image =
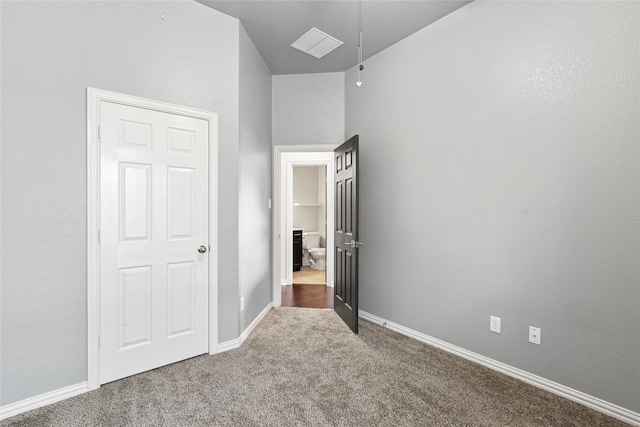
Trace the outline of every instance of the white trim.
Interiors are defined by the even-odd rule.
[[[286,239],[280,249],[280,255],[286,261],[280,263],[281,268],[285,267],[286,277],[280,273],[287,285],[291,285],[293,281],[293,239],[292,235],[293,227],[293,166],[325,166],[326,170],[325,196],[326,212],[326,247],[333,248],[334,233],[333,235],[335,217],[334,212],[334,186],[334,158],[333,151],[327,152],[299,153],[281,153],[281,175],[282,179],[280,191],[280,202],[281,212],[287,213],[281,220],[281,229],[285,230]],[[326,280],[327,286],[333,286],[334,254],[332,250],[326,253]]]
[[[100,387],[99,366],[100,302],[100,253],[99,249],[100,201],[100,154],[98,134],[98,128],[100,116],[100,102],[104,101],[205,120],[208,122],[209,132],[209,266],[209,354],[218,353],[218,243],[217,239],[218,219],[218,114],[202,110],[97,89],[89,87],[87,91],[87,228],[87,305],[88,327],[87,331],[88,389],[93,390]]]
[[[20,414],[29,411],[61,401],[89,391],[89,387],[88,382],[83,382],[81,383],[65,387],[49,392],[32,397],[0,407],[0,420],[12,417]]]
[[[100,386],[98,381],[99,361],[99,339],[100,323],[99,292],[100,270],[98,234],[99,234],[100,222],[99,214],[100,210],[99,182],[100,160],[97,130],[97,125],[99,121],[99,112],[97,95],[93,89],[87,87],[87,317],[87,383],[90,390],[96,389]]]
[[[403,326],[361,310],[359,310],[359,317],[382,326],[399,333],[440,349],[489,368],[578,403],[605,414],[636,426],[640,426],[640,414],[571,388],[536,375],[473,352]]]
[[[291,284],[291,274],[286,277],[282,277],[283,268],[287,272],[287,265],[293,263],[286,254],[292,250],[287,248],[292,245],[292,237],[290,231],[282,243],[280,239],[281,230],[288,230],[287,219],[292,213],[287,214],[287,196],[292,190],[287,188],[287,167],[295,164],[311,166],[316,165],[327,165],[327,190],[326,194],[327,202],[327,247],[331,247],[333,243],[333,224],[334,220],[333,197],[334,186],[333,161],[314,158],[314,154],[325,154],[333,151],[339,145],[329,144],[327,145],[274,145],[273,150],[273,187],[274,191],[273,234],[273,277],[272,302],[274,307],[279,307],[281,303],[281,286]],[[328,251],[326,261],[327,286],[334,286],[332,281],[334,264],[332,251]]]
[[[358,314],[361,318],[381,325],[391,330],[477,363],[535,386],[571,400],[608,415],[636,426],[640,425],[640,414],[543,378],[519,369],[480,355],[387,320],[364,311],[360,310]],[[83,382],[9,404],[0,407],[0,420],[15,416],[21,413],[36,409],[90,391],[88,382]],[[239,338],[221,343],[217,346],[218,354],[240,347],[245,340],[271,309],[273,305],[269,304],[245,330]]]
[[[222,353],[228,351],[239,348],[240,347],[242,343],[239,337],[235,339],[223,342],[218,344],[217,349],[218,353]]]
[[[272,304],[270,302],[262,311],[252,322],[244,331],[239,338],[241,345],[251,333],[258,325],[269,312],[272,308]]]
[[[21,413],[36,409],[90,391],[89,382],[85,382],[65,387],[46,393],[0,407],[0,420],[15,416]],[[216,345],[217,353],[225,352],[234,349],[239,348],[272,308],[272,304],[270,302],[245,330],[239,338]]]
[[[220,353],[239,348],[255,328],[263,319],[269,312],[272,308],[272,304],[270,302],[257,317],[253,321],[238,338],[221,343],[218,346],[218,353]]]

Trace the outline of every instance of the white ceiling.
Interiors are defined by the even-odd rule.
[[[357,64],[358,21],[357,0],[195,0],[202,4],[239,19],[273,75],[346,71]],[[363,0],[363,58],[368,58],[470,2],[472,0]],[[317,59],[289,46],[313,26],[345,43],[321,59]]]

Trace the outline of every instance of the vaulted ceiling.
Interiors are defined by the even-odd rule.
[[[358,2],[354,0],[222,0],[197,0],[199,3],[239,19],[273,75],[346,71],[357,64],[358,24]],[[368,58],[470,2],[472,0],[362,0],[363,54],[364,59]],[[345,43],[319,60],[289,46],[312,27],[316,28]]]

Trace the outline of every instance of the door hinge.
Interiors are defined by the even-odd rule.
[[[101,230],[98,230],[98,243],[100,246],[101,242]]]
[[[98,131],[98,137],[100,140],[101,136],[101,127],[99,124],[97,129]]]
[[[98,346],[100,350],[102,346],[101,345],[101,334],[99,334],[98,337]]]

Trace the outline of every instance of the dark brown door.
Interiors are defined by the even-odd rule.
[[[358,135],[355,135],[335,150],[335,273],[334,310],[357,335],[358,331],[358,199],[357,195],[358,191],[357,167],[358,159]]]

